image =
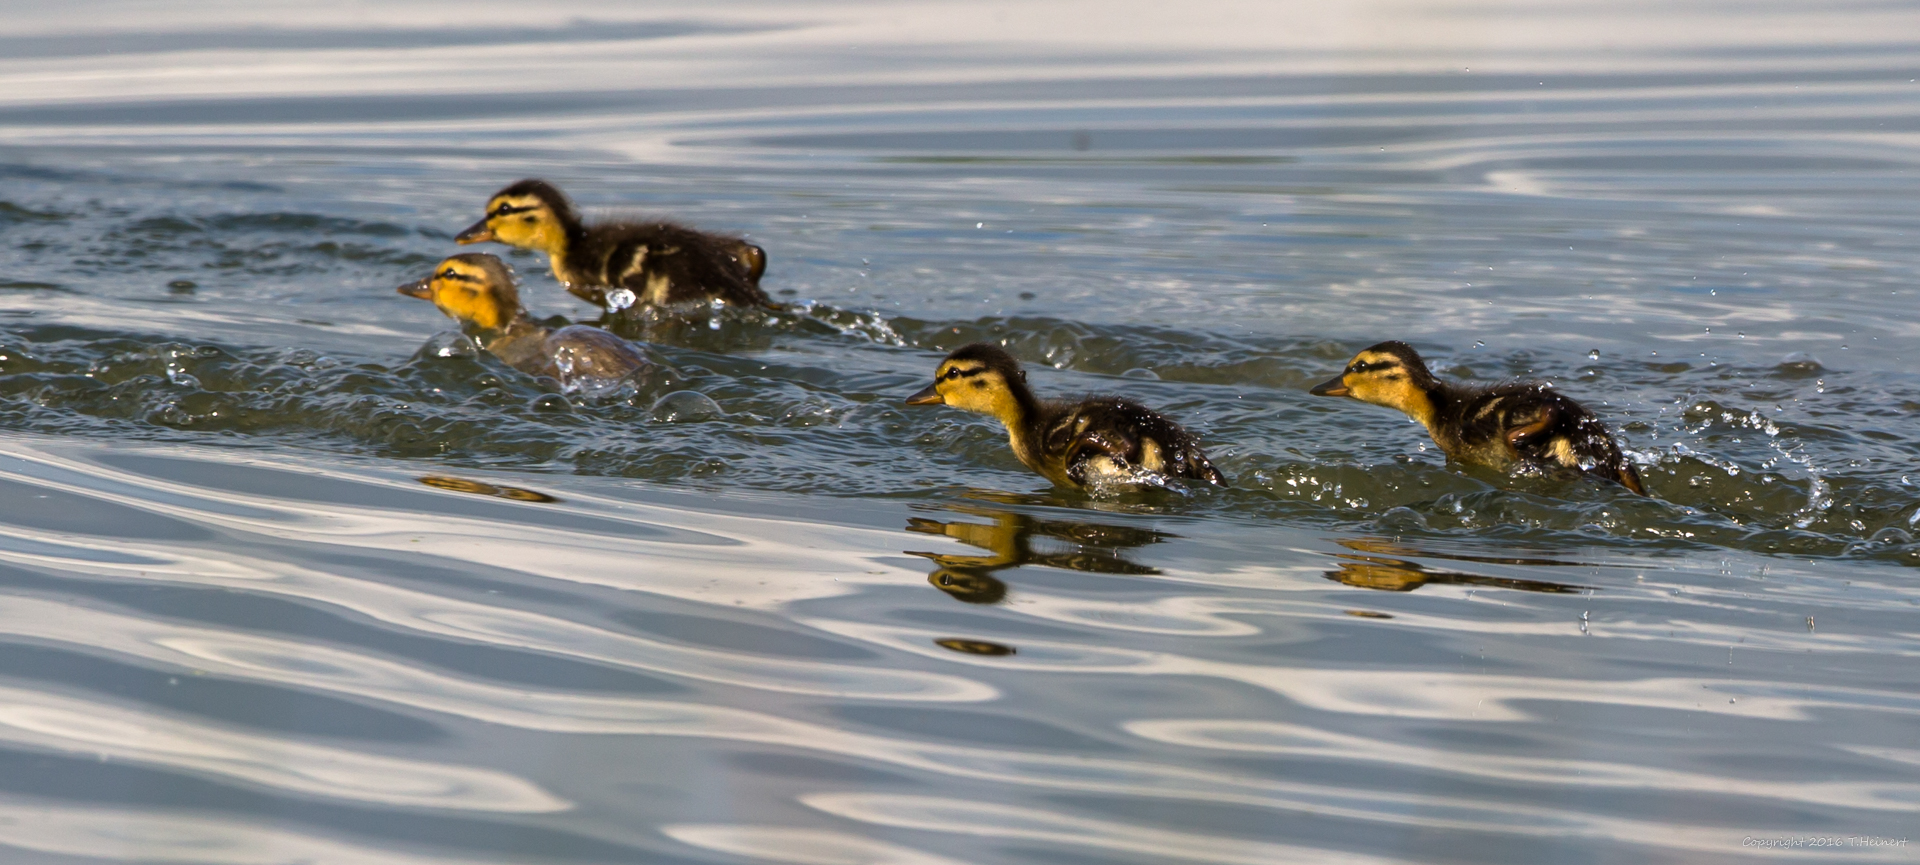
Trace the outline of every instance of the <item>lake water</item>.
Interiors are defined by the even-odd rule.
[[[0,41],[0,862],[261,863],[1687,863],[1771,860],[1911,862],[1920,790],[1920,378],[1910,364],[1920,332],[1920,8],[1898,3],[1000,3],[576,5],[57,4],[25,0]],[[693,316],[647,332],[660,371],[609,397],[566,397],[489,359],[446,349],[447,319],[392,287],[425,274],[495,189],[524,176],[552,179],[592,212],[651,212],[750,237],[771,253],[765,286],[794,313]],[[1198,431],[1232,489],[1096,499],[1057,490],[1019,466],[991,420],[901,404],[951,348],[980,339],[1008,345],[1044,394],[1125,392]],[[1653,495],[1447,467],[1420,429],[1388,410],[1307,395],[1361,346],[1407,339],[1454,379],[1549,379],[1620,430]],[[535,313],[591,319],[531,255],[514,256]]]

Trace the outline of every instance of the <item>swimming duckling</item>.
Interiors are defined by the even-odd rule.
[[[531,375],[555,378],[567,390],[612,383],[650,364],[637,346],[601,329],[577,324],[552,330],[532,320],[521,305],[512,271],[498,258],[488,254],[460,254],[441,261],[431,276],[398,287],[398,293],[432,301],[442,312],[460,322],[464,331],[507,365]]]
[[[1017,361],[1002,348],[977,342],[955,350],[939,365],[934,383],[906,399],[908,405],[947,405],[996,417],[1008,431],[1011,448],[1024,465],[1056,483],[1078,487],[1159,482],[1169,477],[1196,479],[1223,486],[1228,482],[1200,450],[1196,438],[1172,421],[1133,402],[1117,397],[1094,397],[1071,403],[1042,401],[1031,392]]]
[[[764,250],[742,239],[706,233],[665,221],[618,221],[585,225],[567,197],[552,184],[530,178],[513,184],[491,196],[483,218],[456,236],[458,244],[493,242],[547,253],[554,274],[573,295],[615,313],[629,306],[660,306],[717,300],[737,305],[775,307],[758,284],[767,264]],[[622,288],[632,293],[631,299],[617,295],[609,308],[609,290]]]
[[[1458,462],[1506,469],[1521,464],[1553,469],[1571,469],[1619,483],[1638,494],[1645,494],[1641,478],[1598,418],[1586,408],[1540,383],[1510,382],[1481,389],[1437,380],[1413,348],[1402,342],[1388,340],[1361,351],[1339,376],[1309,390],[1319,396],[1344,396],[1400,410],[1422,423],[1447,457]]]

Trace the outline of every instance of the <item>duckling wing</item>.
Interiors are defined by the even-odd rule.
[[[1045,440],[1045,452],[1063,457],[1068,476],[1081,484],[1098,477],[1123,482],[1140,470],[1226,485],[1226,480],[1199,448],[1197,439],[1176,423],[1131,401],[1114,398],[1097,398],[1080,403],[1049,426]]]
[[[1557,392],[1535,385],[1490,394],[1488,403],[1496,409],[1485,426],[1496,428],[1516,457],[1534,463],[1572,469],[1617,482],[1635,492],[1644,494],[1637,474],[1603,423],[1588,408]],[[1493,434],[1492,428],[1479,431]]]
[[[606,251],[602,267],[606,284],[627,287],[647,303],[662,305],[703,302],[716,299],[736,305],[773,306],[771,300],[757,287],[757,271],[765,268],[765,253],[758,248],[735,238],[713,235],[669,223],[615,224],[598,227]]]
[[[584,325],[572,325],[555,330],[547,336],[545,347],[563,386],[569,388],[588,383],[617,381],[649,365],[646,355],[632,343],[604,330]]]

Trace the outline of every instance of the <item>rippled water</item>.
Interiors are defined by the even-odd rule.
[[[945,4],[542,9],[419,1],[373,8],[26,5],[0,43],[0,858],[3,862],[1070,863],[1911,861],[1910,831],[1919,801],[1919,379],[1910,368],[1920,267],[1920,15],[1903,5],[1382,4],[1364,7]],[[661,367],[617,394],[571,396],[436,337],[450,322],[392,287],[426,272],[496,188],[525,175],[551,178],[592,210],[645,210],[748,236],[771,253],[765,285],[790,311],[689,315],[641,333]],[[1044,393],[1126,392],[1199,432],[1232,489],[1098,499],[1056,490],[1020,467],[989,420],[901,404],[950,348],[981,339],[1008,345]],[[1447,467],[1419,429],[1385,410],[1306,395],[1361,346],[1405,338],[1454,379],[1546,378],[1620,430],[1653,495]],[[588,318],[533,256],[512,257],[536,314]]]

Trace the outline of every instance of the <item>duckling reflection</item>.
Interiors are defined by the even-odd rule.
[[[1042,519],[1019,513],[986,508],[955,506],[952,511],[992,519],[992,524],[910,518],[906,530],[923,534],[940,535],[989,551],[990,555],[956,555],[910,550],[906,553],[931,559],[938,567],[929,574],[929,582],[959,601],[977,604],[994,604],[1004,599],[1008,586],[992,574],[997,571],[1031,564],[1068,570],[1121,575],[1155,575],[1160,570],[1133,562],[1118,553],[1122,549],[1157,543],[1174,536],[1153,530],[1072,521]],[[1054,550],[1036,549],[1035,538],[1049,538],[1070,545],[1067,549]]]
[[[993,657],[1008,656],[1018,653],[1014,647],[994,642],[964,638],[942,638],[932,641],[937,645],[959,653]]]
[[[1462,553],[1411,546],[1400,541],[1377,537],[1363,537],[1337,541],[1340,545],[1362,553],[1374,553],[1396,556],[1435,558],[1489,564],[1546,567],[1597,567],[1594,564],[1570,559],[1557,559],[1534,557],[1494,556]]]
[[[1523,579],[1494,577],[1458,572],[1429,570],[1425,566],[1406,560],[1364,555],[1338,554],[1337,558],[1344,559],[1337,570],[1324,572],[1325,578],[1355,587],[1385,591],[1408,592],[1429,584],[1459,584],[1545,593],[1577,593],[1591,587]]]
[[[423,484],[443,490],[498,497],[519,501],[542,503],[557,503],[563,500],[551,495],[523,488],[497,485],[455,477],[430,475],[416,478]]]

